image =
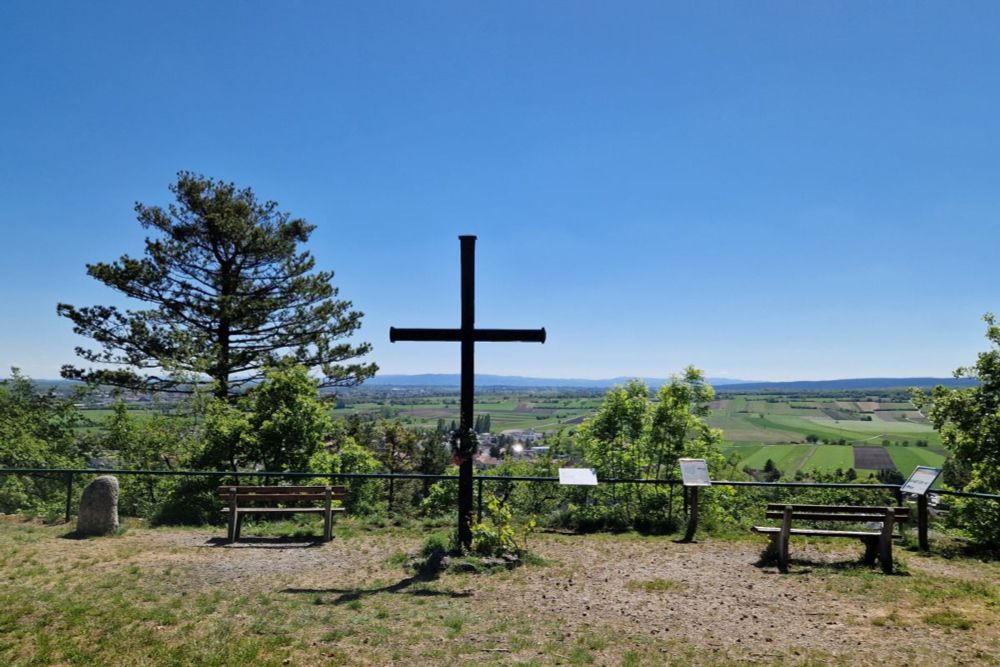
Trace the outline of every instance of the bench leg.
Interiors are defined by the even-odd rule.
[[[779,536],[778,533],[770,533],[768,536],[768,543],[764,553],[764,558],[768,561],[777,561],[778,557],[778,540]]]
[[[327,542],[331,541],[332,537],[332,490],[330,487],[326,487],[326,493],[324,509],[324,541]]]
[[[893,573],[892,538],[895,516],[892,508],[888,508],[884,520],[878,547],[881,566],[884,573],[889,574]]]
[[[243,514],[239,513],[238,514],[235,527],[235,540],[238,540],[240,536],[242,523],[243,519]]]
[[[878,552],[878,538],[862,538],[862,541],[865,546],[865,553],[863,557],[863,563],[866,565],[874,565]]]
[[[233,543],[237,536],[238,512],[231,510],[229,516],[228,530],[227,537],[229,543]]]
[[[783,572],[787,572],[789,561],[789,541],[791,526],[792,510],[792,506],[786,506],[784,512],[782,528],[778,536],[778,557],[779,569]]]

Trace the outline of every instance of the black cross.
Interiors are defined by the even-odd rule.
[[[390,342],[403,341],[445,341],[461,343],[461,385],[459,447],[458,456],[460,460],[458,506],[458,518],[459,540],[467,549],[471,543],[471,517],[473,502],[473,459],[477,446],[473,429],[474,376],[474,342],[535,342],[544,343],[546,339],[545,329],[475,329],[475,248],[476,236],[464,235],[459,237],[461,250],[461,327],[457,329],[398,328],[390,327]]]

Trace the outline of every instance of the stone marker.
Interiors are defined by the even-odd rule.
[[[117,506],[119,490],[118,480],[113,476],[105,475],[95,478],[84,490],[80,501],[77,528],[77,533],[85,535],[108,535],[115,531],[119,525]]]

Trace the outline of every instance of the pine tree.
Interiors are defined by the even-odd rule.
[[[331,285],[332,271],[313,271],[316,262],[309,252],[298,249],[316,227],[278,210],[276,202],[259,202],[251,190],[182,171],[170,189],[177,201],[165,208],[135,204],[138,222],[159,235],[145,240],[145,255],[141,260],[124,255],[114,262],[87,265],[87,274],[125,295],[149,305],[148,309],[123,311],[114,306],[77,307],[60,303],[56,311],[74,323],[74,332],[93,339],[100,347],[95,350],[78,347],[75,352],[86,361],[116,368],[81,369],[70,365],[63,366],[62,377],[133,389],[189,393],[199,385],[210,383],[216,396],[225,399],[241,387],[262,377],[266,368],[283,360],[322,370],[321,386],[354,385],[375,374],[375,364],[341,363],[369,353],[371,345],[337,342],[358,330],[363,313],[352,310],[351,302],[337,299],[337,289]]]

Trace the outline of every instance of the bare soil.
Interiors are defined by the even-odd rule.
[[[895,470],[896,466],[886,449],[882,447],[864,447],[856,446],[853,448],[854,460],[854,468],[873,470],[888,469]]]
[[[135,529],[113,539],[69,540],[53,537],[36,558],[55,561],[85,557],[93,562],[92,577],[139,566],[148,578],[171,572],[171,588],[182,597],[220,590],[281,600],[311,595],[311,604],[340,605],[352,600],[369,600],[404,614],[395,624],[413,655],[425,655],[440,638],[425,637],[408,625],[407,607],[421,596],[435,595],[441,613],[467,619],[461,640],[477,647],[478,655],[463,655],[457,664],[476,664],[487,656],[492,664],[577,664],[569,650],[578,637],[604,637],[593,648],[593,664],[622,665],[624,654],[633,649],[647,655],[653,646],[663,653],[663,664],[736,664],[963,665],[1000,664],[1000,641],[994,592],[955,597],[954,590],[992,585],[1000,569],[991,564],[899,553],[907,574],[886,576],[856,564],[862,546],[842,540],[823,543],[792,542],[792,570],[786,575],[760,560],[766,539],[704,540],[686,545],[661,537],[541,534],[533,537],[530,548],[548,564],[524,566],[512,572],[484,575],[445,574],[425,580],[405,571],[392,556],[419,547],[421,536],[358,533],[323,544],[293,539],[247,538],[233,546],[225,543],[219,531]],[[957,610],[974,624],[970,630],[925,623],[928,609]],[[380,664],[381,655],[355,643],[346,653],[349,664]],[[522,636],[518,640],[486,629],[504,618],[515,620]],[[913,597],[924,590],[941,591],[938,597]],[[295,656],[296,664],[313,661],[309,654]],[[396,664],[429,664],[410,658]],[[412,613],[426,614],[427,607],[414,607]]]

